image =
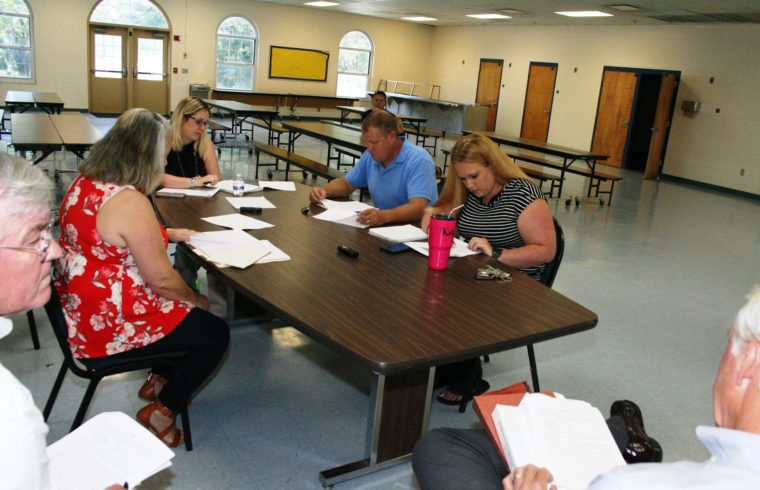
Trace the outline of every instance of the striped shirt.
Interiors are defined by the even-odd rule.
[[[492,246],[505,249],[511,249],[525,246],[525,242],[520,234],[517,221],[519,217],[528,205],[538,199],[544,199],[542,192],[531,182],[521,179],[513,179],[508,182],[499,194],[494,197],[490,203],[482,204],[481,200],[469,192],[464,207],[458,219],[458,232],[467,240],[477,236],[487,239]],[[540,280],[545,265],[519,269],[523,273],[536,280]]]

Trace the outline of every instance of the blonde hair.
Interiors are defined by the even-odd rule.
[[[171,148],[175,151],[181,151],[185,144],[182,139],[181,128],[184,121],[199,112],[204,111],[208,112],[210,118],[210,108],[204,101],[196,97],[191,96],[183,99],[178,103],[172,115],[171,122]],[[203,155],[207,147],[212,142],[205,131],[194,144],[194,149],[199,155]]]
[[[125,111],[118,119],[110,131],[100,140],[92,146],[89,156],[80,164],[80,173],[93,180],[122,186],[131,184],[145,194],[151,193],[160,183],[165,165],[167,121],[161,116],[146,109],[136,108]]]
[[[519,179],[528,179],[527,175],[490,139],[479,134],[470,134],[459,139],[455,144],[450,153],[452,165],[439,198],[435,204],[436,208],[447,211],[464,203],[468,192],[464,184],[453,171],[453,167],[458,163],[463,162],[477,163],[491,168],[497,183],[503,186],[510,180]]]

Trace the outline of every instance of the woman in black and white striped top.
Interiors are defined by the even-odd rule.
[[[461,138],[451,150],[452,168],[457,177],[450,175],[440,196],[433,209],[437,212],[448,212],[460,205],[465,204],[459,215],[457,227],[460,234],[469,241],[469,248],[493,256],[496,261],[517,268],[527,275],[538,280],[545,264],[553,259],[556,246],[556,237],[550,209],[540,190],[530,182],[520,168],[491,140],[477,133]],[[428,213],[423,223],[426,228],[429,218]]]
[[[553,259],[556,247],[556,236],[550,209],[541,191],[529,181],[524,173],[492,140],[477,134],[462,137],[451,150],[452,168],[436,205],[423,216],[423,229],[427,229],[431,213],[447,213],[459,206],[464,205],[458,217],[457,230],[468,242],[469,248],[491,256],[496,261],[516,268],[533,279],[539,280],[545,264]],[[437,384],[446,384],[448,388],[438,395],[438,401],[447,404],[458,404],[464,395],[477,395],[488,390],[489,386],[483,377],[479,358],[438,367],[436,375]]]

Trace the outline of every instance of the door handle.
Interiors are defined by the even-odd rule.
[[[122,76],[122,78],[126,78],[127,76],[127,69],[128,68],[124,67],[121,72]]]
[[[549,114],[547,113],[551,113],[551,109],[547,109],[542,112]]]
[[[622,122],[622,126],[627,127],[629,126],[630,121],[628,120]]]
[[[136,66],[135,68],[134,66],[133,71],[133,78],[137,78],[138,71]]]
[[[656,127],[653,127],[649,129],[651,130],[649,131],[653,132],[657,132],[660,130]]]

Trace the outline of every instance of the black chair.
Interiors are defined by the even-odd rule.
[[[540,281],[544,285],[551,288],[562,260],[564,252],[565,243],[563,230],[557,220],[553,217],[553,221],[556,235],[556,249],[554,259],[545,265]],[[540,392],[537,368],[533,344],[528,344],[527,348],[533,388],[534,392]],[[484,362],[490,362],[489,355],[484,355]]]
[[[40,345],[35,319],[33,314],[33,310],[29,310],[27,313],[28,324],[30,329],[30,334],[32,338],[33,346],[35,350],[39,350],[41,346]]]
[[[51,297],[45,307],[49,319],[64,358],[63,362],[43,411],[44,420],[47,421],[67,372],[70,369],[75,375],[90,380],[84,396],[77,412],[70,430],[76,429],[82,422],[100,380],[108,376],[155,367],[171,367],[173,371],[172,381],[182,387],[182,377],[179,363],[188,353],[180,351],[134,359],[125,360],[104,358],[97,368],[82,367],[73,357],[68,341],[68,327],[59,298],[54,288],[52,288]],[[187,406],[180,411],[185,445],[187,452],[193,450]]]

